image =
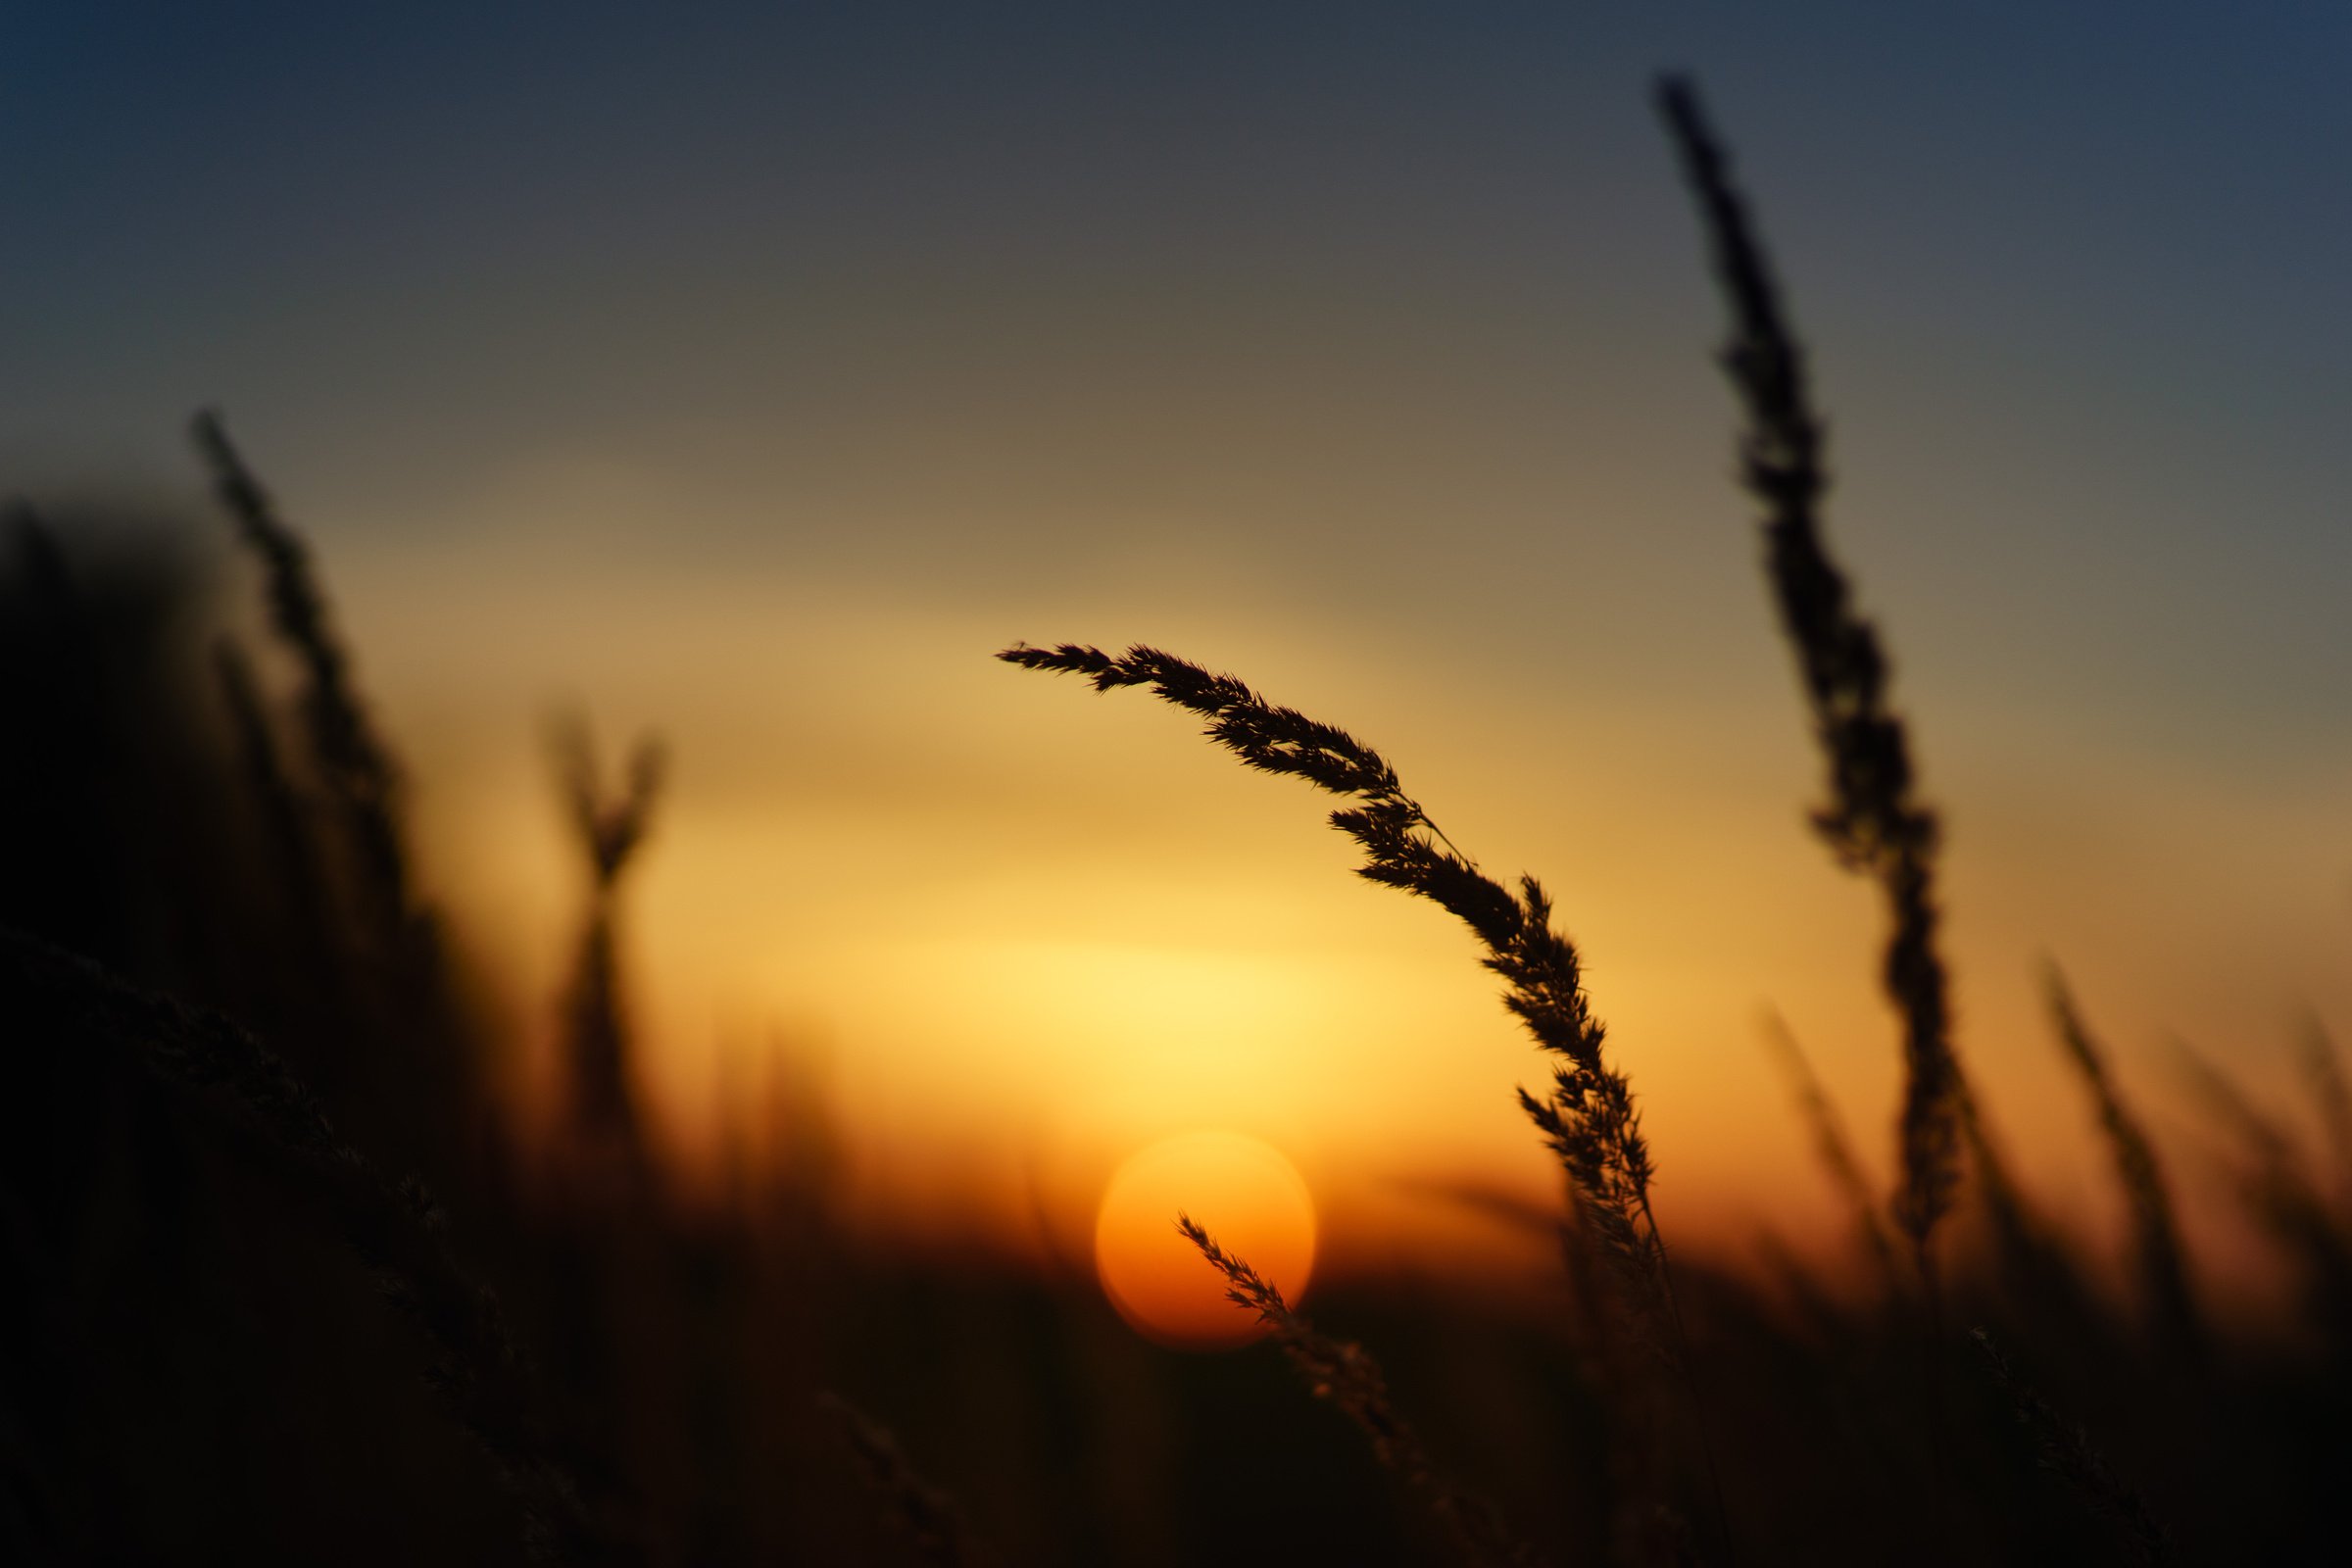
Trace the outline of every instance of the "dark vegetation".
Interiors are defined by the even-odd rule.
[[[1163,652],[1012,649],[1015,662],[1151,690],[1200,715],[1242,760],[1348,798],[1332,819],[1364,850],[1362,872],[1460,917],[1554,1073],[1523,1107],[1562,1166],[1557,1297],[1514,1303],[1453,1284],[1336,1283],[1317,1297],[1318,1329],[1197,1226],[1186,1231],[1288,1355],[1185,1356],[1124,1330],[1087,1280],[879,1250],[832,1221],[821,1115],[779,1104],[771,1140],[789,1155],[716,1201],[677,1191],[634,1105],[620,925],[628,865],[658,838],[662,753],[648,742],[609,789],[582,725],[558,731],[551,803],[577,830],[584,912],[564,1023],[567,1089],[553,1152],[525,1154],[491,1092],[503,1052],[458,931],[429,904],[408,849],[397,750],[375,722],[309,554],[213,417],[195,428],[219,515],[13,514],[0,597],[0,1558],[49,1560],[1091,1562],[2335,1562],[2352,1455],[2352,1097],[2316,1021],[2303,1055],[2328,1168],[2208,1058],[2179,1048],[2230,1173],[2168,1171],[2085,1008],[2051,969],[2052,1043],[2076,1068],[2125,1200],[2132,1270],[2113,1292],[2013,1180],[1954,1045],[1936,933],[1936,820],[1918,796],[1883,649],[1824,541],[1822,437],[1801,354],[1750,219],[1692,96],[1669,86],[1662,102],[1734,312],[1727,366],[1745,416],[1742,468],[1830,785],[1815,827],[1886,901],[1883,976],[1906,1071],[1895,1194],[1875,1193],[1792,1036],[1775,1037],[1826,1172],[1854,1208],[1849,1267],[1821,1277],[1783,1252],[1766,1279],[1738,1278],[1666,1246],[1638,1110],[1538,882],[1498,883],[1452,844],[1369,746]],[[2180,1183],[2224,1178],[2300,1283],[2291,1322],[2261,1336],[2217,1327],[2173,1215]],[[239,580],[203,542],[227,532],[259,582],[265,636],[237,639]]]

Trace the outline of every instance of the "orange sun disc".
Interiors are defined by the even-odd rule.
[[[1180,1209],[1199,1222],[1225,1250],[1247,1261],[1296,1304],[1308,1280],[1316,1248],[1313,1201],[1301,1177],[1283,1155],[1262,1142],[1231,1132],[1205,1130],[1152,1144],[1127,1159],[1107,1185],[1099,1209],[1095,1241],[1098,1271],[1108,1298],[1131,1326],[1155,1343],[1191,1348],[1223,1348],[1247,1343],[1263,1331],[1254,1313],[1226,1298],[1227,1282],[1175,1228]]]

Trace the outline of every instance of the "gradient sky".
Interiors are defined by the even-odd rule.
[[[938,1228],[1020,1212],[1032,1186],[1065,1230],[1123,1152],[1159,1133],[1229,1125],[1283,1147],[1363,1252],[1432,1180],[1495,1181],[1541,1199],[1545,1167],[1506,1092],[1539,1072],[1446,916],[1347,877],[1350,856],[1302,786],[1246,776],[1142,696],[1102,699],[990,662],[1011,640],[1157,641],[1368,737],[1488,868],[1548,881],[1660,1145],[1670,1230],[1806,1229],[1828,1211],[1754,1027],[1768,1002],[1785,1010],[1882,1164],[1896,1092],[1893,1022],[1874,992],[1878,910],[1802,829],[1818,781],[1732,468],[1733,411],[1710,359],[1723,319],[1646,89],[1661,66],[1697,72],[1760,207],[1834,420],[1832,539],[1888,635],[1929,789],[1944,810],[1960,1035],[2022,1163],[2062,1210],[2103,1214],[2102,1170],[2034,1001],[2037,956],[2061,956],[2134,1087],[2164,1104],[2163,1031],[2192,1036],[2283,1098],[2299,1008],[2352,1036],[2352,12],[2329,6],[1235,6],[445,7],[15,5],[0,24],[0,478],[32,495],[127,486],[194,493],[184,418],[215,403],[322,557],[368,681],[409,749],[434,878],[496,953],[514,1015],[544,1036],[575,895],[537,736],[552,705],[580,701],[612,738],[651,726],[673,745],[677,784],[631,911],[653,1086],[689,1142],[779,1035],[820,1061],[873,1201]]]

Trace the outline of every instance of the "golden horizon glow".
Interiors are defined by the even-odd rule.
[[[1142,1335],[1163,1345],[1196,1349],[1227,1348],[1250,1342],[1265,1331],[1256,1316],[1227,1298],[1225,1280],[1176,1229],[1179,1211],[1199,1222],[1227,1251],[1246,1260],[1296,1304],[1309,1285],[1315,1255],[1316,1224],[1313,1199],[1295,1167],[1269,1144],[1237,1133],[1214,1129],[1162,1140],[1131,1155],[1108,1183],[1101,1200],[1095,1232],[1096,1270],[1106,1296],[1124,1319]]]
[[[1895,1021],[1879,990],[1881,916],[1871,890],[1832,866],[1802,822],[1820,772],[1749,565],[1735,548],[1692,560],[1693,595],[1736,594],[1752,614],[1736,645],[1698,662],[1685,600],[1651,631],[1623,625],[1506,680],[1479,642],[1396,637],[1308,610],[1175,602],[1146,586],[1079,577],[963,597],[812,568],[780,580],[647,557],[569,484],[543,498],[504,489],[457,512],[473,533],[407,549],[387,516],[328,557],[365,676],[414,765],[421,857],[530,1045],[516,1090],[540,1103],[578,917],[578,874],[535,739],[535,719],[567,693],[587,699],[609,747],[650,727],[670,742],[675,780],[622,899],[623,976],[649,1115],[676,1163],[715,1180],[778,1043],[812,1054],[840,1150],[838,1207],[859,1231],[1020,1253],[1083,1254],[1102,1180],[1126,1152],[1193,1125],[1246,1125],[1313,1173],[1326,1269],[1454,1267],[1489,1235],[1426,1194],[1474,1186],[1549,1206],[1559,1177],[1510,1098],[1546,1066],[1500,1006],[1467,935],[1440,909],[1360,882],[1314,791],[1242,770],[1159,703],[1014,671],[989,656],[1013,639],[1148,640],[1223,669],[1380,746],[1459,842],[1499,877],[1530,869],[1550,887],[1659,1156],[1661,1216],[1679,1245],[1744,1258],[1761,1229],[1818,1252],[1846,1232],[1754,1025],[1769,1004],[1795,1027],[1886,1190],[1900,1079]],[[1897,636],[1930,790],[1950,827],[1944,892],[1961,1045],[2023,1176],[2053,1211],[2109,1236],[2118,1212],[2084,1103],[2049,1038],[2034,975],[2043,951],[2064,962],[2125,1076],[2172,1134],[2156,1039],[2168,1028],[2241,1056],[2253,1088],[2290,1096],[2292,1002],[2342,1015],[2340,879],[2311,846],[2341,840],[2340,793],[2274,782],[2252,799],[2204,754],[2156,764],[2095,732],[1958,699],[1935,642]],[[2234,1211],[2190,1191],[2182,1221],[2209,1253],[2240,1245]],[[1538,682],[1584,666],[1638,672],[1662,660],[1677,678]],[[1509,1243],[1548,1276],[1549,1253]]]
[[[275,30],[266,114],[172,50],[123,53],[118,28],[35,29],[24,106],[115,103],[102,133],[48,136],[10,282],[45,308],[5,340],[8,485],[59,518],[145,515],[226,563],[215,582],[266,682],[280,678],[255,565],[208,502],[179,423],[211,400],[317,561],[358,681],[406,765],[418,863],[499,1029],[513,1127],[555,1137],[563,993],[580,939],[582,869],[539,742],[550,710],[586,710],[609,752],[655,731],[675,764],[617,907],[634,1079],[666,1166],[713,1191],[764,1148],[765,1085],[806,1083],[826,1123],[830,1200],[859,1235],[1082,1261],[1103,1180],[1127,1152],[1189,1126],[1236,1125],[1274,1142],[1313,1181],[1326,1287],[1354,1268],[1457,1270],[1466,1251],[1558,1260],[1494,1215],[1557,1208],[1560,1175],[1510,1097],[1547,1072],[1445,912],[1361,881],[1311,788],[1249,774],[1159,702],[1012,670],[990,656],[1014,640],[1164,647],[1373,743],[1488,873],[1544,879],[1652,1137],[1662,1223],[1677,1247],[1745,1257],[1760,1231],[1824,1251],[1849,1228],[1757,1035],[1768,1006],[1799,1035],[1883,1195],[1891,1188],[1903,1070],[1878,895],[1835,866],[1805,823],[1824,772],[1767,589],[1716,346],[1726,314],[1642,85],[1704,40],[1678,7],[1593,28],[1554,6],[1492,27],[1231,25],[1207,8],[1152,7],[1152,22],[976,49],[955,29],[825,25],[823,45],[723,50],[680,30],[652,77],[593,28],[518,74],[474,58],[429,92],[327,27]],[[1788,281],[1832,428],[1828,539],[1885,642],[1923,791],[1946,829],[1936,879],[1958,1049],[2028,1190],[2055,1215],[2117,1242],[2125,1211],[2082,1091],[2053,1042],[2035,973],[2055,957],[2176,1169],[2190,1246],[2218,1257],[2246,1232],[2160,1049],[2178,1031],[2316,1135],[2293,1052],[2306,1010],[2352,1038],[2352,767],[2342,597],[2338,211],[2308,198],[2348,143],[2308,133],[2342,96],[2304,47],[2163,27],[2089,118],[2037,22],[1956,74],[1903,25],[1772,26],[1771,71],[1724,70],[1722,112]],[[2180,158],[2114,156],[2085,123]]]

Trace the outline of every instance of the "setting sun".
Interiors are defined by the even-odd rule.
[[[1284,1155],[1259,1141],[1236,1133],[1213,1131],[1181,1135],[1150,1146],[1128,1159],[1105,1188],[1096,1228],[1097,1266],[1106,1294],[1125,1319],[1142,1334],[1160,1343],[1198,1348],[1224,1348],[1248,1342],[1260,1331],[1252,1316],[1226,1298],[1224,1282],[1175,1229],[1179,1209],[1195,1217],[1224,1248],[1246,1259],[1295,1302],[1307,1285],[1315,1248],[1315,1209],[1304,1182]]]

